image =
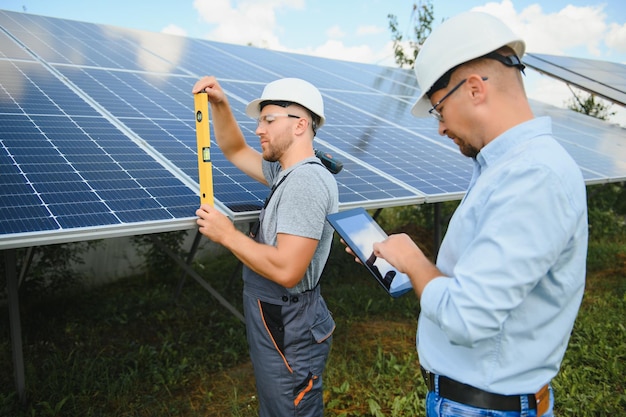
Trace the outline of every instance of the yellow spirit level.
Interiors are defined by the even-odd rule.
[[[207,204],[214,205],[212,170],[212,166],[210,154],[210,140],[209,117],[209,110],[207,93],[199,93],[194,95],[196,127],[198,162],[199,175],[200,195],[200,200],[201,204]]]

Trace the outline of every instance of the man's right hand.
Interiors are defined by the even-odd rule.
[[[205,76],[197,81],[194,85],[192,89],[192,93],[195,94],[203,92],[207,93],[209,101],[213,104],[220,103],[225,100],[225,96],[224,92],[219,84],[217,80],[214,76]]]

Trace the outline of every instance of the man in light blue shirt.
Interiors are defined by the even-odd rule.
[[[420,362],[429,391],[426,402],[427,416],[553,416],[553,397],[550,382],[559,370],[584,292],[588,230],[585,186],[580,170],[569,155],[552,136],[550,118],[535,118],[528,103],[522,82],[524,42],[499,20],[485,13],[467,12],[447,20],[434,30],[421,49],[416,61],[415,70],[422,93],[411,111],[417,117],[433,115],[439,122],[439,133],[453,139],[463,154],[474,160],[474,173],[467,193],[451,220],[434,266],[407,235],[394,235],[374,246],[375,253],[409,276],[421,304],[417,341]]]

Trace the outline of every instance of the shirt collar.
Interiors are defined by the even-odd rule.
[[[552,134],[551,123],[550,117],[545,116],[535,118],[515,126],[506,131],[482,148],[476,158],[477,163],[484,169],[488,166],[494,163],[510,150],[531,139],[537,136]]]

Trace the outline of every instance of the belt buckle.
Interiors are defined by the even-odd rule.
[[[434,374],[422,367],[421,366],[422,375],[424,379],[426,385],[429,391],[435,391],[435,383],[434,378],[435,374]]]
[[[545,384],[535,395],[537,410],[537,416],[542,416],[548,411],[550,403],[548,384]]]

